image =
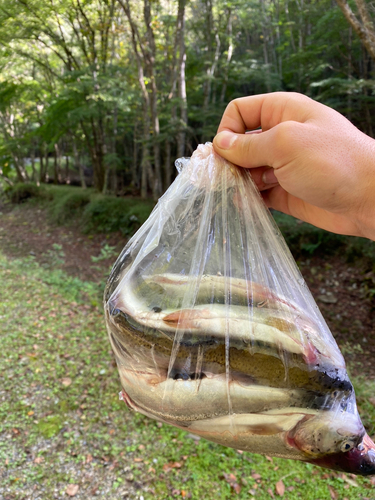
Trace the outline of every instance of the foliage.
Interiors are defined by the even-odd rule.
[[[353,262],[362,259],[364,268],[368,267],[370,268],[375,265],[375,244],[374,242],[364,238],[342,235],[329,232],[296,219],[294,217],[273,211],[273,216],[283,235],[291,251],[296,259],[303,255],[318,253],[322,255],[331,255],[339,252],[345,254],[348,262]]]
[[[90,193],[86,190],[76,189],[73,191],[69,191],[61,196],[62,193],[57,193],[61,195],[53,198],[50,209],[50,212],[53,220],[60,224],[71,222],[74,217],[81,216],[84,209],[90,201]]]
[[[100,232],[105,232],[120,231],[126,234],[132,234],[148,217],[153,207],[154,203],[132,198],[118,198],[107,196],[99,195],[94,197],[89,205],[85,208],[83,216],[85,232],[94,230]]]
[[[90,182],[98,191],[158,197],[173,179],[172,160],[177,157],[191,154],[198,143],[211,140],[228,101],[239,96],[281,90],[302,92],[340,111],[364,132],[373,136],[375,124],[375,93],[374,62],[336,4],[328,0],[309,2],[262,0],[177,0],[171,1],[101,0],[45,2],[38,0],[3,0],[0,13],[0,177],[8,184],[27,181]]]
[[[20,204],[31,198],[44,198],[47,196],[47,192],[45,188],[32,183],[17,183],[12,186],[10,186],[4,190],[5,195],[9,200],[12,203]]]
[[[7,192],[10,200],[14,203],[19,203],[34,196],[36,202],[40,202],[47,208],[52,220],[59,224],[79,224],[84,232],[102,232],[107,233],[115,231],[119,231],[127,235],[133,234],[146,220],[154,207],[154,202],[132,197],[119,198],[111,195],[98,195],[94,190],[68,186],[62,186],[46,185],[39,187],[33,184],[26,184],[20,183],[8,188]]]

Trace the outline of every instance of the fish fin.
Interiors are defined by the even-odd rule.
[[[190,328],[196,325],[195,321],[198,319],[205,318],[209,317],[209,310],[186,309],[182,309],[166,315],[163,319],[164,322],[171,326],[178,326],[186,328]]]

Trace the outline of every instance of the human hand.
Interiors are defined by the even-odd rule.
[[[362,236],[375,240],[375,140],[361,132],[343,116],[334,110],[300,94],[278,92],[241,98],[231,102],[224,113],[213,145],[216,152],[236,165],[251,169],[252,176],[268,206],[335,233]]]

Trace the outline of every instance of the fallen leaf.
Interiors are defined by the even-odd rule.
[[[273,461],[272,457],[270,457],[266,455],[265,457],[268,461],[273,462]]]
[[[34,415],[34,411],[30,411],[26,414],[29,416],[30,416]]]
[[[141,458],[134,458],[134,462],[141,462],[144,460]]]
[[[77,494],[79,489],[79,485],[74,484],[70,484],[67,488],[66,492],[69,496],[73,497]]]
[[[44,461],[44,457],[38,456],[40,457],[36,457],[34,460],[34,463],[39,464],[40,464]]]
[[[285,492],[285,488],[284,484],[282,480],[279,480],[276,484],[276,492],[279,496],[283,496]]]
[[[271,488],[270,487],[267,491],[270,495],[273,499],[274,497],[274,496],[273,492]]]
[[[61,379],[61,383],[66,387],[70,386],[72,382],[71,378],[67,377]]]
[[[346,477],[342,477],[343,480],[348,483],[348,485],[355,487],[359,487],[358,483],[352,479],[349,478],[345,476]]]
[[[257,473],[253,473],[252,475],[251,473],[251,477],[256,480],[259,479],[261,479],[261,475]]]
[[[167,472],[172,469],[175,468],[181,468],[182,466],[183,465],[179,462],[171,462],[163,465],[163,470]]]
[[[332,486],[328,485],[328,487],[330,494],[332,500],[336,500],[338,499],[338,495],[337,493]]]
[[[86,459],[86,463],[91,463],[93,460],[93,456],[89,453],[88,455],[87,453]]]
[[[149,472],[155,473],[156,471],[154,468],[150,466],[148,470],[148,473],[151,473]]]
[[[232,486],[235,492],[238,494],[241,492],[241,487],[238,483],[234,483],[233,485],[232,483]]]
[[[144,450],[145,448],[146,447],[142,444],[138,446],[139,451],[140,450]]]

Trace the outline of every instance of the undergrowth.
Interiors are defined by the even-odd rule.
[[[98,194],[91,188],[86,189],[70,186],[63,186],[47,185],[37,186],[31,183],[16,184],[11,188],[7,188],[6,193],[8,200],[13,203],[22,203],[26,201],[42,204],[47,208],[51,218],[55,223],[68,225],[73,223],[79,225],[83,233],[96,232],[106,233],[119,231],[126,235],[131,235],[146,221],[154,206],[154,202],[133,197],[118,198],[114,196]],[[311,255],[330,255],[338,253],[345,255],[349,264],[362,258],[364,267],[375,272],[375,242],[363,238],[334,234],[273,210],[272,214],[295,258],[304,257]]]
[[[11,203],[22,203],[27,201],[45,206],[52,221],[60,225],[79,224],[83,233],[96,232],[106,233],[119,231],[126,235],[132,234],[146,221],[154,206],[152,201],[132,197],[120,198],[114,196],[97,194],[92,188],[84,189],[72,186],[38,185],[30,183],[19,183],[7,189],[4,194]]]

